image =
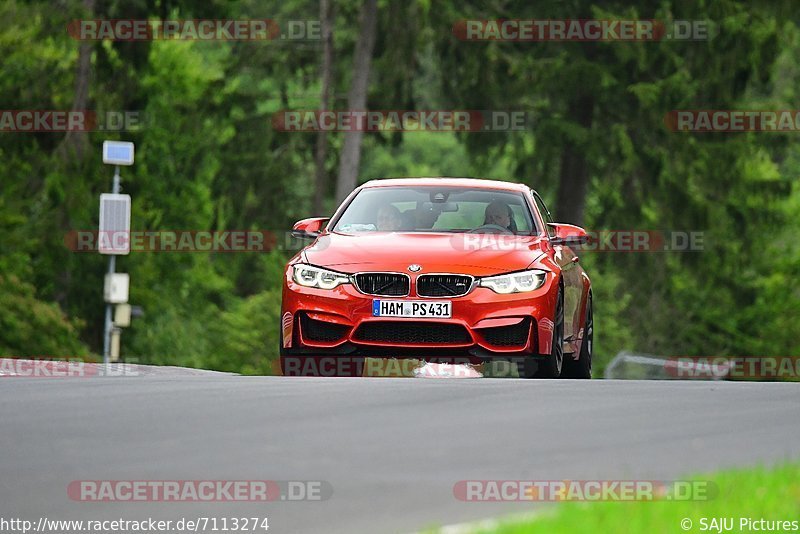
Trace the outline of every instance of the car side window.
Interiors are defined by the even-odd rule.
[[[549,226],[549,223],[553,223],[554,221],[549,211],[541,198],[537,192],[532,191],[533,195],[537,208],[544,219],[547,227],[547,232],[550,238],[555,237],[555,231],[553,227]]]

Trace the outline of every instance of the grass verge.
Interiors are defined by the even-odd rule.
[[[600,532],[671,533],[682,532],[694,533],[707,532],[800,532],[800,462],[790,462],[768,468],[762,467],[724,471],[712,475],[696,477],[692,480],[710,481],[717,486],[717,495],[707,500],[680,501],[668,500],[629,502],[562,502],[531,518],[519,520],[501,520],[490,526],[478,526],[469,532],[485,534],[506,534]],[[742,518],[754,523],[741,523]],[[762,519],[769,523],[759,523]],[[779,524],[786,520],[789,524]]]

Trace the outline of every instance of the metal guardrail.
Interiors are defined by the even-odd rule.
[[[691,362],[683,362],[679,363],[676,359],[652,355],[638,354],[626,351],[622,351],[609,363],[605,370],[604,378],[612,379],[666,380],[687,379],[682,373],[677,371],[678,365],[682,365],[681,370],[686,370],[686,366],[692,366]],[[711,380],[722,380],[726,378],[725,373],[718,373],[712,376],[706,376],[702,379]]]

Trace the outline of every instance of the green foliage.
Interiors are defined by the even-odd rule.
[[[68,320],[56,304],[43,302],[36,299],[33,286],[23,282],[13,275],[0,275],[0,331],[4,332],[0,340],[0,354],[15,356],[39,356],[72,358],[88,356],[87,348],[76,338],[81,322]]]
[[[403,136],[402,144],[398,146],[382,145],[379,139],[368,137],[364,144],[364,156],[362,162],[361,175],[369,180],[373,177],[436,176],[469,176],[473,172],[464,146],[459,143],[454,134],[443,132],[409,132]]]
[[[279,342],[280,306],[280,290],[271,290],[254,295],[236,303],[235,307],[221,314],[219,320],[211,325],[212,340],[209,351],[210,355],[208,362],[213,369],[238,372],[245,374],[272,374],[273,367]]]
[[[503,2],[501,14],[481,2],[437,3],[422,1],[381,3],[368,102],[370,109],[484,109],[529,111],[534,123],[526,131],[505,133],[366,133],[359,179],[423,175],[478,176],[529,183],[541,193],[556,217],[564,151],[575,148],[587,161],[589,180],[584,218],[590,230],[700,231],[704,234],[704,251],[643,253],[585,252],[581,258],[594,282],[597,372],[621,349],[668,355],[793,355],[800,350],[795,320],[800,314],[799,192],[793,185],[800,173],[800,151],[791,134],[675,134],[664,127],[664,114],[673,109],[785,109],[796,107],[800,37],[788,2],[778,1],[762,8],[737,0],[710,3],[561,1]],[[319,104],[319,43],[272,42],[93,42],[88,108],[98,111],[141,111],[144,124],[132,131],[79,134],[91,149],[83,155],[71,152],[62,133],[0,134],[0,350],[15,354],[83,354],[100,352],[103,311],[100,285],[107,260],[94,253],[73,253],[64,246],[66,232],[97,228],[97,194],[109,190],[112,171],[99,160],[102,139],[118,138],[137,142],[137,163],[122,170],[123,191],[132,195],[134,230],[269,230],[280,240],[295,219],[333,212],[333,183],[326,188],[326,213],[312,214],[315,134],[273,131],[271,114],[284,109],[316,109]],[[281,278],[288,252],[265,253],[139,252],[118,259],[118,271],[131,273],[131,303],[143,306],[145,314],[123,333],[122,354],[141,361],[267,374],[276,355]],[[67,21],[84,16],[80,2],[55,12],[47,3],[10,0],[0,5],[0,96],[6,109],[70,109],[74,102],[79,43],[64,32]],[[472,18],[577,18],[705,19],[715,23],[714,37],[706,42],[505,43],[460,41],[451,34],[454,21]],[[315,19],[320,5],[312,0],[208,2],[181,1],[168,3],[97,3],[92,18],[146,17]],[[333,108],[345,108],[360,1],[335,1]],[[334,178],[342,135],[333,133],[324,169]],[[582,122],[574,103],[592,99],[591,121]]]
[[[616,354],[623,350],[634,350],[636,346],[635,337],[631,328],[626,319],[631,309],[641,302],[632,295],[626,287],[624,281],[620,275],[613,270],[606,270],[601,267],[588,264],[584,266],[590,274],[592,281],[592,289],[594,320],[594,349],[592,371],[593,376],[602,377],[606,366]]]

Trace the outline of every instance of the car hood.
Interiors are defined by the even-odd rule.
[[[311,264],[348,273],[364,271],[384,271],[407,272],[410,264],[420,264],[422,273],[452,272],[483,276],[525,269],[535,260],[543,255],[541,240],[536,236],[521,236],[478,234],[373,232],[354,235],[335,233],[324,233],[311,245],[303,251],[301,258]]]

